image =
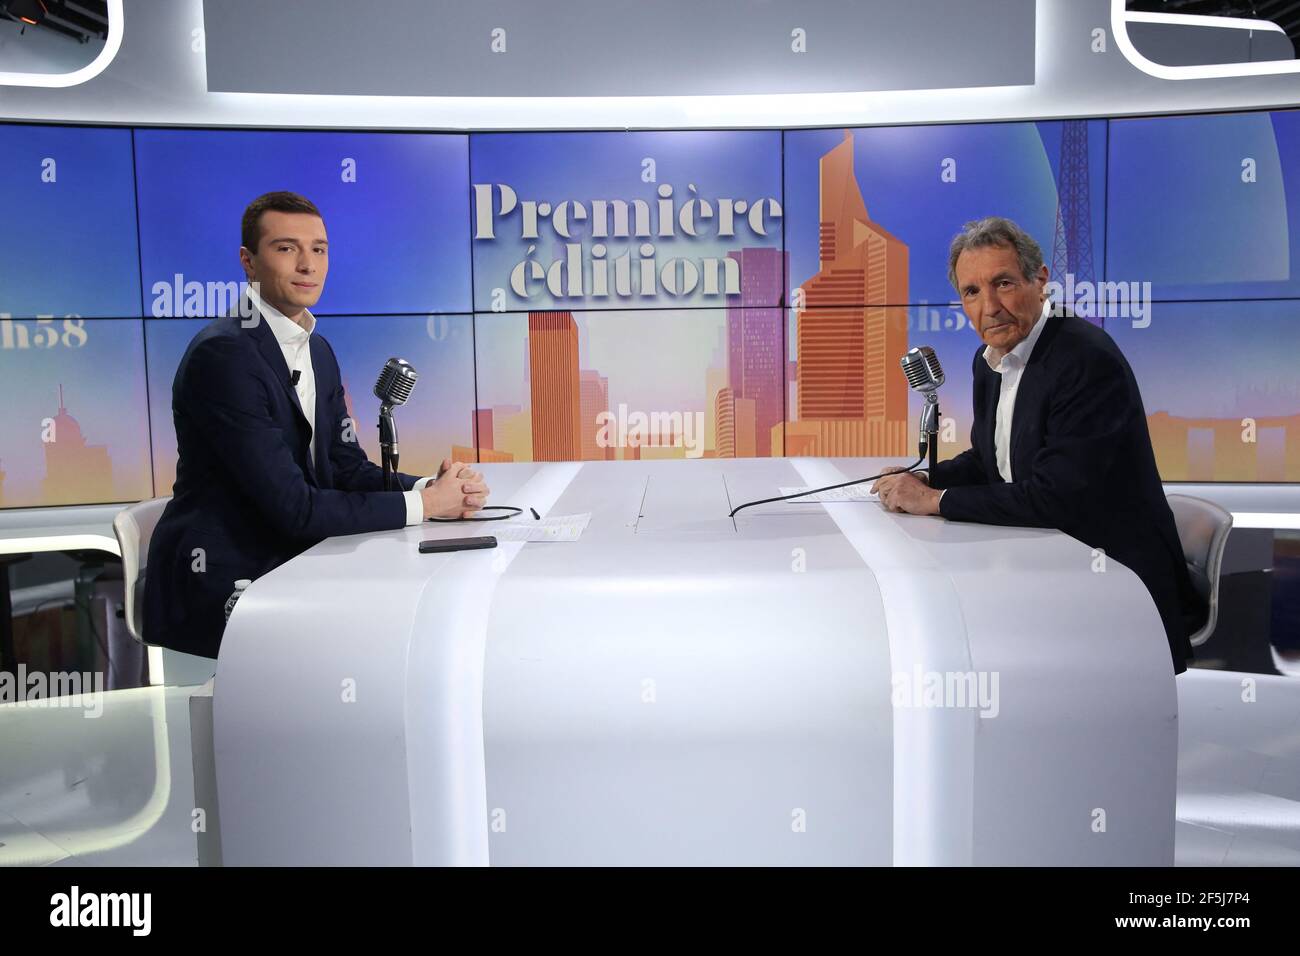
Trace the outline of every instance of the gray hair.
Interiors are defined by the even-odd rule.
[[[1041,248],[1035,240],[1014,222],[1002,217],[993,216],[965,223],[961,232],[955,235],[950,245],[948,264],[948,278],[953,287],[958,288],[955,267],[960,254],[967,249],[1000,246],[1012,248],[1016,253],[1021,273],[1026,280],[1034,280],[1044,263]]]

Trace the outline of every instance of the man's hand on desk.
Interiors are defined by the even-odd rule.
[[[489,491],[481,473],[462,462],[454,462],[449,459],[443,461],[436,479],[428,483],[421,490],[424,517],[453,518],[470,517],[486,503]]]
[[[889,466],[882,470],[887,473],[873,484],[871,491],[877,494],[887,511],[908,513],[920,515],[938,515],[941,491],[928,487],[928,475],[908,472],[901,466]]]

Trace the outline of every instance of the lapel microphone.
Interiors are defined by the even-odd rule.
[[[301,370],[296,369],[291,373],[290,380],[291,386],[296,388],[301,376]]]

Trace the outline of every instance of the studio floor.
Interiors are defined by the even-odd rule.
[[[105,692],[101,717],[87,720],[84,707],[72,706],[37,709],[11,704],[0,705],[0,866],[196,866],[196,843],[193,828],[193,782],[189,728],[189,698],[196,687],[174,686]],[[1300,680],[1289,676],[1265,676],[1193,669],[1179,677],[1180,735],[1175,861],[1180,866],[1300,865]]]

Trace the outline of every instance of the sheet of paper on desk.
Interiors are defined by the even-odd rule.
[[[591,518],[590,512],[575,515],[549,516],[537,520],[530,518],[518,518],[505,523],[494,533],[499,541],[545,541],[570,542],[578,540]]]
[[[870,483],[865,483],[836,488],[802,498],[792,499],[791,503],[818,502],[862,501],[879,501],[879,495],[869,491]],[[780,495],[784,496],[807,490],[812,486],[801,486],[799,487],[783,487],[779,488]]]

